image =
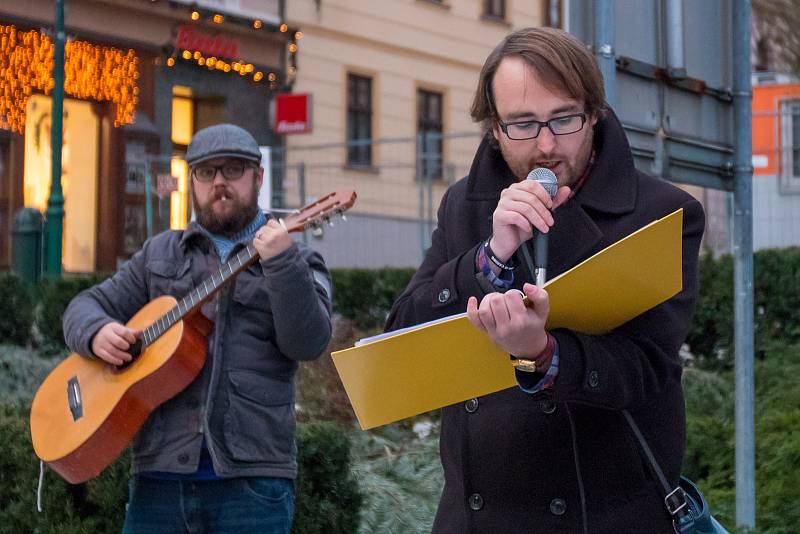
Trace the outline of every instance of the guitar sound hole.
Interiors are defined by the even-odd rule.
[[[132,357],[129,362],[125,362],[121,365],[116,367],[115,369],[117,372],[121,372],[129,367],[138,359],[141,354],[142,350],[142,342],[140,337],[134,344],[130,346],[128,352]]]

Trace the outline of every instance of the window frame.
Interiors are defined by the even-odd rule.
[[[416,114],[417,152],[422,146],[422,154],[417,154],[417,159],[419,163],[418,178],[429,180],[439,180],[443,179],[444,157],[444,108],[445,96],[444,92],[418,86],[416,96]],[[438,160],[431,161],[429,153],[428,133],[434,133],[435,137],[432,141],[434,150],[432,152],[438,156]],[[433,99],[438,99],[438,116],[429,116],[430,104]]]
[[[506,20],[507,9],[506,0],[483,0],[483,17],[492,20],[505,22]],[[492,8],[499,7],[499,13]]]
[[[371,168],[373,164],[373,139],[374,131],[372,122],[374,114],[374,77],[354,72],[347,72],[346,81],[346,119],[345,124],[346,158],[346,166],[354,168]],[[362,90],[365,85],[367,89],[367,105],[359,105],[357,91]],[[362,145],[351,145],[352,142],[368,140],[369,143]],[[366,136],[358,135],[362,131],[366,131]]]
[[[780,101],[781,161],[780,186],[781,193],[792,194],[800,194],[800,99],[795,98]]]

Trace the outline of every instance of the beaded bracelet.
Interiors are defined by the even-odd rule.
[[[490,239],[486,240],[484,244],[484,250],[488,259],[497,267],[504,271],[512,271],[516,268],[509,259],[506,264],[496,257],[489,244]]]

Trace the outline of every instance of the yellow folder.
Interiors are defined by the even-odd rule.
[[[372,428],[473,398],[516,386],[516,379],[507,353],[495,345],[486,334],[473,327],[464,313],[369,339],[355,347],[332,353],[333,360],[362,429]],[[545,284],[550,300],[550,313],[546,328],[566,327],[581,332],[597,334],[611,330],[677,294],[682,288],[682,209],[651,223],[601,251]]]

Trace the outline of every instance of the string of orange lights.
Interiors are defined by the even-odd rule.
[[[171,68],[175,66],[177,60],[183,60],[189,62],[194,62],[199,66],[226,73],[232,72],[244,77],[248,77],[254,82],[267,84],[271,90],[277,89],[279,80],[278,74],[274,72],[269,72],[265,75],[262,70],[256,70],[254,65],[241,60],[230,60],[204,55],[201,51],[177,47],[175,47],[166,59],[166,66]],[[272,29],[288,36],[286,51],[288,55],[286,81],[290,83],[294,80],[297,72],[297,61],[296,57],[299,50],[298,41],[304,36],[300,30],[293,30],[285,23],[281,23]],[[205,21],[220,25],[227,20],[225,15],[216,12],[204,11],[195,8],[190,11],[189,17],[191,22],[198,23]],[[258,19],[254,19],[248,23],[255,30],[262,30],[264,23]],[[233,17],[228,19],[243,22],[246,20]]]
[[[132,123],[138,99],[139,89],[137,81],[139,77],[138,58],[133,50],[124,51],[76,40],[65,43],[65,93],[76,98],[111,102],[115,104],[115,126]],[[53,40],[38,31],[19,31],[14,25],[0,25],[0,128],[23,133],[28,99],[35,90],[48,95],[54,86],[52,75],[54,56]]]

